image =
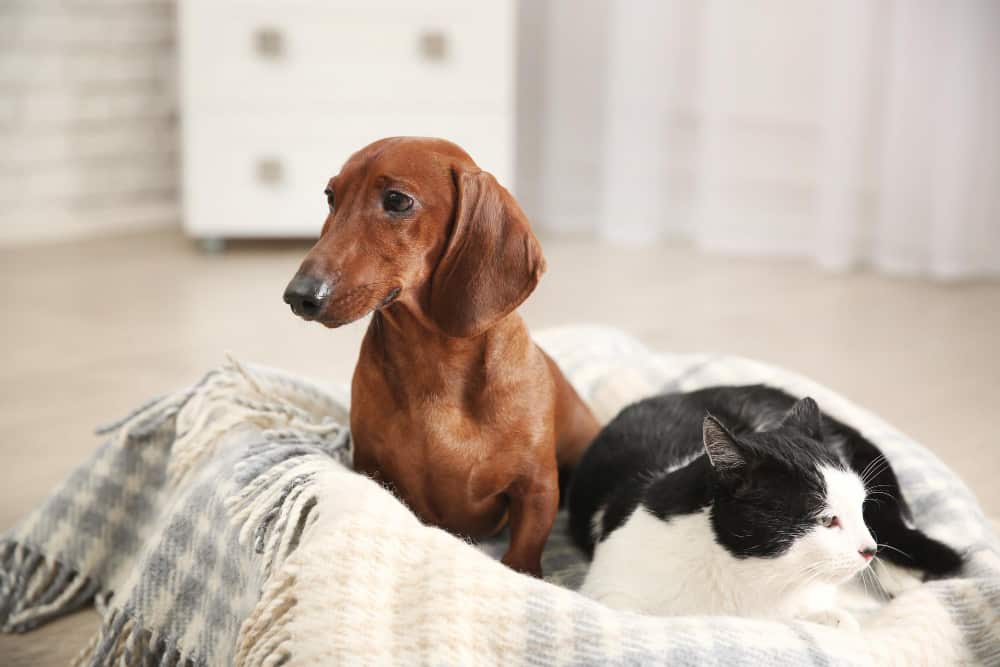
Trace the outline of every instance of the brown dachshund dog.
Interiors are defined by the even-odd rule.
[[[283,296],[297,316],[335,328],[373,312],[353,378],[350,416],[356,469],[386,484],[424,521],[473,540],[493,535],[509,522],[512,540],[502,562],[517,570],[541,576],[541,554],[559,507],[558,471],[574,466],[600,426],[551,359],[534,344],[515,308],[534,290],[546,264],[525,215],[509,193],[459,147],[445,140],[400,137],[380,140],[354,154],[325,188],[330,210],[319,237]]]

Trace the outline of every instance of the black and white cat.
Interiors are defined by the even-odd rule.
[[[777,389],[757,385],[713,388],[688,393],[657,396],[627,407],[599,433],[575,470],[569,495],[570,525],[574,541],[594,559],[580,592],[614,607],[655,615],[724,614],[779,618],[806,618],[829,624],[856,627],[856,620],[836,605],[837,588],[867,568],[875,556],[938,576],[959,568],[962,559],[954,550],[913,528],[895,474],[878,449],[855,430],[823,414],[811,398],[799,400]]]

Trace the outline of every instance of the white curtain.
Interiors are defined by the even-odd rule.
[[[890,273],[955,278],[1000,273],[1000,2],[991,0],[757,0],[753,2],[718,0],[522,0],[520,20],[518,195],[540,228],[559,233],[590,234],[625,243],[684,237],[707,249],[721,252],[809,258],[836,270],[865,264]]]

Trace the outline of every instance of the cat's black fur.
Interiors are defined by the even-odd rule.
[[[574,472],[569,496],[570,528],[575,542],[591,557],[594,549],[593,518],[603,508],[598,537],[607,537],[629,517],[640,503],[659,518],[691,513],[712,505],[711,518],[717,541],[736,557],[780,555],[800,534],[814,526],[825,484],[816,471],[818,464],[852,469],[864,477],[866,488],[879,492],[864,502],[864,520],[880,545],[879,556],[889,561],[940,576],[958,569],[962,560],[954,550],[907,525],[910,515],[895,474],[876,447],[852,428],[822,413],[811,399],[800,401],[780,390],[762,385],[734,387],[715,387],[693,392],[661,395],[628,406],[597,435]],[[739,475],[728,476],[715,469],[705,453],[703,425],[708,414],[726,427],[725,434],[737,442],[748,464]],[[666,470],[686,460],[691,462],[667,474]]]

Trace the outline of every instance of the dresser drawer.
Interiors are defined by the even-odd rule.
[[[368,113],[449,109],[469,113],[492,112],[511,105],[512,62],[510,37],[513,18],[511,5],[505,2],[457,4],[379,3],[354,7],[345,3],[260,3],[256,2],[183,2],[180,21],[184,104],[202,109],[282,109],[310,107]]]
[[[399,112],[379,115],[357,114],[339,116],[335,123],[316,123],[312,115],[296,114],[236,116],[212,113],[190,114],[183,129],[184,156],[183,177],[185,229],[194,236],[267,237],[317,236],[327,211],[323,191],[327,181],[356,150],[381,137],[404,134],[446,137],[463,146],[482,167],[509,186],[513,169],[510,142],[512,131],[509,114],[416,114]]]

